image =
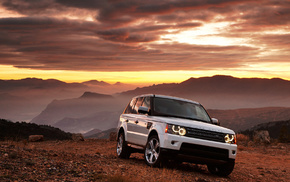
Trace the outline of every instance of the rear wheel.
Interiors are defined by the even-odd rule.
[[[160,166],[161,158],[161,152],[160,145],[159,141],[158,136],[154,135],[150,137],[147,142],[144,154],[145,160],[148,165],[154,167],[158,167]]]
[[[235,160],[232,160],[226,163],[227,164],[217,165],[207,165],[209,172],[216,175],[226,177],[224,176],[228,176],[233,171],[235,163]]]
[[[130,147],[128,146],[127,145],[125,140],[124,133],[120,133],[117,140],[117,148],[116,153],[117,151],[117,156],[120,158],[126,158],[126,159],[130,157],[131,152],[130,151]]]

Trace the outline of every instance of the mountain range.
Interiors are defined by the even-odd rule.
[[[180,83],[166,84],[162,84],[139,88],[121,93],[121,95],[125,95],[132,96],[149,93],[170,95],[188,98],[202,103],[206,108],[217,109],[232,109],[243,108],[274,107],[290,107],[290,81],[284,80],[277,78],[270,79],[250,78],[237,78],[229,76],[218,75],[212,77],[192,78]]]
[[[110,84],[102,81],[92,80],[86,82],[78,83],[68,83],[53,79],[46,80],[35,78],[25,78],[27,79],[15,80],[0,80],[0,118],[8,119],[14,121],[24,121],[28,122],[46,108],[47,104],[55,100],[59,100],[73,98],[77,97],[82,94],[86,92],[88,94],[91,92],[97,92],[101,94],[112,94],[135,88],[137,86],[120,83]]]
[[[290,118],[289,110],[290,104],[290,81],[284,80],[277,78],[271,79],[249,78],[237,78],[229,76],[218,75],[213,77],[191,78],[180,83],[171,83],[154,85],[143,87],[136,87],[119,83],[111,84],[101,81],[93,80],[81,83],[67,83],[56,80],[45,80],[33,78],[29,78],[20,80],[0,80],[0,98],[2,102],[0,105],[0,118],[15,120],[30,121],[33,123],[49,125],[57,127],[69,132],[80,132],[84,133],[94,129],[101,130],[105,130],[116,127],[120,115],[132,97],[137,95],[150,93],[168,95],[186,98],[200,102],[205,108],[209,110],[210,115],[219,119],[223,126],[231,128],[237,131],[248,128],[260,123],[281,120],[286,120]]]

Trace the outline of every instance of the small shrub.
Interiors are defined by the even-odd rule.
[[[246,144],[249,142],[249,136],[242,134],[237,134],[237,141],[238,145],[241,144],[245,145]]]

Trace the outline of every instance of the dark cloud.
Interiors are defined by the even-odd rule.
[[[3,6],[7,8],[8,10],[12,10],[22,14],[33,15],[52,14],[56,13],[56,12],[64,10],[64,8],[60,6],[58,6],[55,2],[54,4],[54,0],[3,0],[2,5]]]
[[[55,0],[5,0],[0,4],[8,10],[22,14],[25,17],[13,18],[0,18],[0,64],[11,65],[21,68],[64,70],[117,71],[156,70],[202,70],[220,68],[237,68],[249,62],[257,62],[263,59],[284,61],[288,59],[285,55],[289,54],[289,34],[258,34],[266,30],[272,31],[289,27],[290,18],[290,5],[288,1],[203,0],[194,1],[190,0],[147,0]],[[251,40],[250,45],[223,46],[195,45],[166,41],[171,39],[161,37],[165,34],[176,34],[185,30],[194,30],[210,23],[232,21],[226,29],[221,29],[219,35],[207,35],[212,37],[217,36],[228,38],[246,38]],[[267,58],[261,58],[261,54],[272,49],[281,50],[285,53],[273,54]],[[93,17],[93,21],[85,21],[86,16]],[[76,15],[83,17],[77,20]]]
[[[108,1],[104,0],[55,0],[56,2],[66,6],[78,8],[93,9],[100,9],[106,6],[108,6]]]
[[[84,70],[115,71],[142,70],[175,70],[176,68],[185,70],[196,69],[208,69],[216,67],[236,67],[241,61],[239,57],[249,58],[257,51],[251,48],[241,47],[196,46],[185,44],[149,44],[148,46],[119,44],[100,39],[100,37],[107,36],[112,40],[115,35],[118,42],[124,42],[129,41],[139,42],[147,39],[143,37],[135,37],[124,30],[113,30],[106,32],[100,32],[96,35],[90,33],[94,31],[92,23],[78,23],[74,21],[64,20],[45,19],[27,18],[13,18],[9,19],[3,19],[0,21],[1,31],[8,33],[8,37],[1,33],[0,36],[2,40],[0,44],[1,49],[0,58],[1,56],[0,64],[9,64],[19,68],[23,68],[63,70]],[[32,29],[22,29],[27,26]],[[118,40],[123,36],[124,40]]]

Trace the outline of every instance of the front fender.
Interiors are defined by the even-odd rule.
[[[147,141],[153,132],[157,133],[159,139],[160,145],[160,147],[163,147],[164,145],[164,137],[165,133],[166,123],[154,123],[151,128],[150,127],[149,134],[147,139]]]

